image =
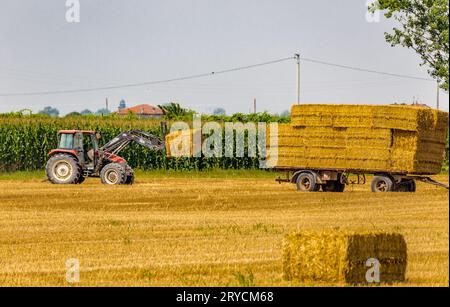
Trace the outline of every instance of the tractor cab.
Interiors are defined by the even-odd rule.
[[[57,152],[67,153],[71,154],[76,157],[79,162],[83,166],[88,169],[93,169],[97,163],[98,155],[98,142],[99,134],[93,131],[75,130],[62,130],[58,132],[58,148],[54,150],[55,154]]]

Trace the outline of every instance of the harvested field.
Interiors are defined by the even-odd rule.
[[[159,173],[138,173],[135,186],[102,186],[97,179],[88,179],[83,185],[67,186],[56,186],[41,181],[41,175],[28,178],[26,174],[6,176],[0,174],[0,286],[26,285],[69,286],[65,279],[65,262],[69,257],[81,260],[80,286],[102,285],[106,286],[129,285],[154,286],[228,286],[251,285],[259,286],[336,285],[318,282],[304,283],[283,280],[282,247],[285,234],[297,231],[347,230],[358,231],[386,231],[404,234],[408,249],[408,262],[405,286],[449,286],[449,223],[448,190],[418,183],[418,193],[371,193],[369,186],[358,186],[343,193],[298,193],[292,184],[280,185],[274,182],[275,174],[264,172],[239,172],[231,176],[187,175],[166,175]],[[435,179],[448,183],[448,175],[438,175]]]

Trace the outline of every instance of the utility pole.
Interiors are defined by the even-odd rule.
[[[106,96],[106,102],[105,100],[106,106],[106,110],[109,110],[108,103],[108,99]]]
[[[254,114],[258,113],[256,111],[256,98],[254,98],[253,105],[253,110]]]
[[[300,104],[300,54],[295,54],[295,58],[297,63],[297,104]]]
[[[437,83],[437,110],[441,109],[440,108],[440,81],[438,78]]]

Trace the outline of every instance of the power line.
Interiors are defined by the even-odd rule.
[[[49,95],[71,93],[90,92],[116,89],[136,87],[140,87],[144,86],[161,84],[166,83],[189,80],[201,78],[222,74],[251,69],[268,65],[279,63],[293,59],[293,57],[287,57],[289,58],[284,58],[256,64],[238,67],[229,69],[194,75],[185,76],[176,78],[153,81],[144,82],[110,86],[90,88],[80,89],[67,90],[47,91],[36,92],[18,93],[0,93],[0,97],[25,96],[30,96]]]
[[[0,93],[0,97],[27,96],[38,96],[88,92],[93,92],[98,91],[120,89],[124,88],[139,87],[151,85],[155,85],[202,78],[223,74],[252,69],[260,67],[279,63],[292,60],[298,58],[295,56],[274,60],[255,64],[228,69],[210,72],[201,74],[189,75],[175,78],[151,81],[137,83],[133,83],[100,87],[74,89],[50,91],[28,92],[4,93]],[[300,57],[302,61],[329,66],[363,72],[383,75],[400,78],[404,78],[425,81],[435,81],[432,79],[424,78],[406,75],[392,73],[373,70],[328,62],[308,58]]]
[[[435,82],[435,80],[433,79],[418,77],[406,75],[392,73],[373,70],[362,68],[345,65],[338,64],[327,62],[302,57],[301,59],[302,61],[314,63],[329,66],[335,67],[352,70],[362,72],[384,75],[394,77],[412,79],[426,81],[430,81]]]

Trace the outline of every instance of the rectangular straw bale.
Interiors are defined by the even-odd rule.
[[[405,281],[405,277],[407,262],[407,245],[402,235],[394,233],[376,232],[323,231],[325,232],[297,232],[286,235],[283,246],[283,270],[285,279],[301,282],[325,282],[355,284],[362,284],[367,283],[366,274],[370,267],[366,266],[366,262],[370,259],[376,259],[380,265],[380,282],[385,283],[401,282]]]
[[[189,130],[181,130],[170,133],[166,135],[165,139],[165,143],[166,155],[169,157],[179,157],[186,156],[186,157],[194,155],[194,145],[193,147],[194,134],[202,132],[199,130],[187,129]],[[183,150],[183,142],[187,143],[190,145],[185,153]],[[172,149],[176,149],[177,155]]]
[[[280,125],[278,140],[279,157],[277,166],[285,168],[301,168],[305,167],[327,169],[343,168],[349,170],[383,171],[410,174],[435,174],[440,172],[448,129],[448,113],[427,108],[411,106],[329,105],[294,105],[292,109],[291,128],[287,125]]]
[[[412,108],[414,107],[392,105],[388,106],[362,105],[294,105],[292,108],[292,126],[313,126],[352,127],[360,127],[381,128],[390,129],[417,130],[418,122],[418,113],[421,108]]]

